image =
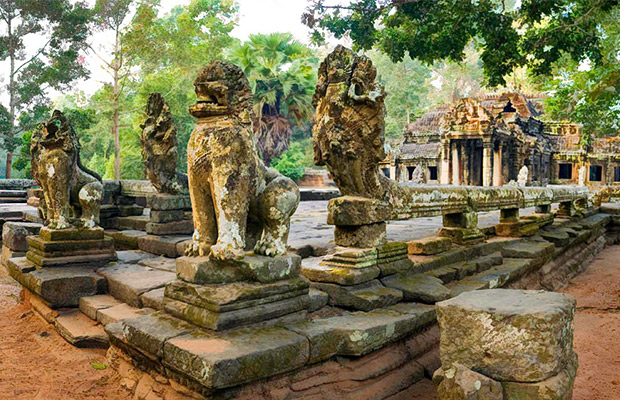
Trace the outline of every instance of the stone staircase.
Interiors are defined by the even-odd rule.
[[[27,190],[9,189],[0,189],[0,204],[8,204],[23,203],[27,203],[28,198],[27,197]]]

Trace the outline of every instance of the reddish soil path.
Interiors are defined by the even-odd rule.
[[[616,245],[608,248],[600,253],[586,271],[572,280],[570,285],[562,291],[575,297],[577,301],[577,310],[574,323],[575,332],[574,347],[579,357],[579,367],[575,383],[573,400],[620,400],[620,246]]]
[[[18,304],[19,289],[11,279],[3,275],[4,269],[0,266],[0,399],[57,400],[127,400],[131,398],[128,392],[120,386],[118,375],[112,369],[98,370],[92,367],[92,363],[105,363],[105,350],[78,349],[65,342],[52,327],[22,304]]]

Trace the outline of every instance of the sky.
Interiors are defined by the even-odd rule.
[[[239,16],[238,25],[231,34],[242,40],[246,40],[250,34],[258,33],[291,32],[296,39],[305,43],[309,43],[309,29],[301,23],[301,16],[308,4],[308,0],[236,0],[239,6]],[[92,73],[89,80],[75,83],[75,87],[87,95],[91,95],[105,82],[111,81],[109,75],[102,69],[100,59],[89,53],[86,57],[87,65]],[[92,38],[94,48],[101,48],[104,54],[106,48],[110,49],[113,38],[110,32],[95,34]],[[175,6],[188,4],[190,0],[161,0],[161,13],[166,13]],[[8,105],[8,98],[5,93],[0,93],[0,103]],[[0,71],[8,69],[8,64],[0,62]],[[49,94],[52,99],[60,93],[51,92]],[[8,79],[0,72],[0,81]],[[32,42],[33,48],[37,43],[37,39],[33,37]]]

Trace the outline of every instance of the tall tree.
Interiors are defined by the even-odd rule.
[[[254,34],[245,43],[234,46],[228,54],[229,58],[243,69],[249,79],[254,95],[254,102],[256,120],[255,129],[257,133],[259,150],[263,159],[267,165],[274,159],[288,149],[294,126],[300,126],[310,121],[313,111],[311,101],[316,83],[316,67],[319,61],[310,48],[295,40],[290,33]]]
[[[89,18],[91,14],[85,3],[66,0],[0,0],[0,18],[3,28],[0,37],[0,61],[8,60],[9,66],[7,83],[5,89],[8,94],[8,126],[3,132],[3,147],[7,151],[6,170],[6,178],[10,178],[11,174],[13,153],[19,142],[18,135],[28,129],[30,123],[35,122],[42,113],[46,99],[46,90],[50,88],[60,90],[67,88],[74,80],[86,77],[88,73],[83,64],[80,53],[85,47],[89,29]]]
[[[309,0],[310,5],[303,17],[304,23],[314,29],[313,38],[320,42],[327,30],[339,38],[348,34],[356,48],[369,50],[375,45],[395,61],[401,60],[407,53],[413,58],[429,63],[442,59],[457,61],[463,60],[465,47],[473,40],[480,46],[482,63],[488,84],[494,86],[504,84],[504,77],[516,67],[527,65],[534,74],[549,74],[553,64],[565,54],[579,61],[589,58],[595,64],[602,62],[601,39],[598,21],[619,5],[617,0],[524,0],[519,2],[500,0],[351,0],[345,3],[334,0]]]

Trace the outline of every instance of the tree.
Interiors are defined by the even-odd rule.
[[[600,22],[600,30],[605,33],[602,39],[602,61],[595,65],[590,65],[586,63],[577,63],[567,58],[563,58],[558,64],[554,73],[554,80],[541,80],[541,85],[553,94],[546,102],[546,110],[550,117],[559,120],[566,120],[583,124],[582,141],[584,145],[590,145],[594,137],[607,136],[617,136],[620,129],[620,66],[618,62],[618,56],[620,52],[620,10],[616,9]]]
[[[287,149],[295,126],[301,127],[311,119],[313,111],[311,102],[316,82],[316,68],[319,60],[308,47],[294,40],[291,33],[253,34],[245,43],[233,46],[227,56],[242,69],[248,77],[254,96],[255,128],[258,138],[258,145],[261,156],[267,165]]]
[[[3,146],[7,152],[6,169],[6,178],[11,178],[12,154],[19,142],[18,135],[25,131],[45,114],[46,90],[50,88],[60,90],[67,88],[75,80],[88,76],[88,72],[82,63],[80,53],[85,47],[85,42],[89,33],[89,20],[91,13],[85,3],[66,0],[0,0],[0,17],[3,28],[0,37],[0,61],[9,60],[8,81],[4,89],[8,92],[8,127],[3,132]]]
[[[429,64],[437,60],[463,61],[466,46],[473,41],[480,47],[482,64],[489,86],[504,84],[504,77],[516,67],[527,65],[534,74],[549,74],[555,62],[565,54],[578,61],[588,58],[595,64],[602,62],[601,39],[598,21],[618,5],[618,0],[525,0],[520,2],[496,0],[351,0],[348,5],[332,0],[309,0],[310,5],[301,20],[313,30],[313,40],[321,43],[327,31],[339,38],[348,35],[353,42],[355,48],[368,50],[376,46],[394,61],[402,60],[406,54]]]

